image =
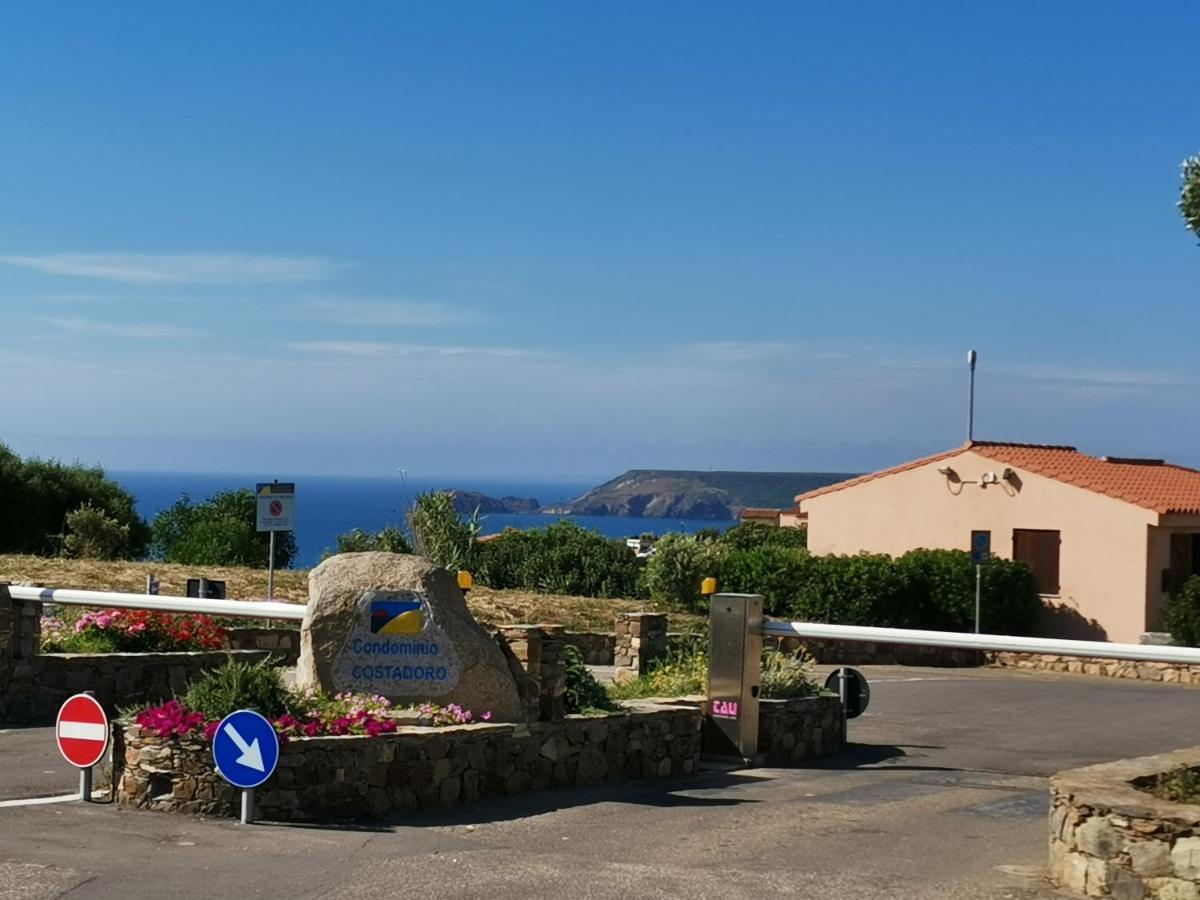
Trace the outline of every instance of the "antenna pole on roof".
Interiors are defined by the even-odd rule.
[[[973,441],[974,400],[975,386],[975,373],[977,357],[976,351],[972,349],[968,351],[967,359],[969,370],[969,387],[968,408],[967,431],[967,439],[968,443]]]

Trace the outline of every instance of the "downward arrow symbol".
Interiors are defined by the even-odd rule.
[[[265,766],[263,761],[258,739],[256,738],[248,744],[231,723],[226,723],[223,730],[242,753],[236,760],[237,764],[265,773]]]

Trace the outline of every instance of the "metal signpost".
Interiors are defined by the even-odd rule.
[[[870,699],[870,689],[866,678],[857,670],[847,667],[841,667],[828,675],[824,685],[827,690],[838,693],[843,705],[846,719],[855,718],[867,710]]]
[[[257,528],[259,532],[266,531],[270,533],[268,578],[268,600],[273,599],[274,579],[275,531],[293,531],[295,516],[295,483],[270,482],[256,484],[257,516]]]
[[[81,693],[69,697],[60,708],[56,721],[56,741],[61,754],[72,765],[80,769],[80,799],[86,802],[91,801],[92,785],[92,767],[102,759],[109,745],[110,731],[108,719],[103,709],[90,693]]]
[[[981,595],[982,567],[990,558],[990,531],[982,530],[977,530],[971,532],[971,558],[976,570],[975,613],[975,634],[981,633]]]
[[[212,754],[218,772],[229,783],[242,790],[241,824],[249,824],[254,819],[254,789],[264,783],[273,773],[279,761],[280,747],[278,736],[270,722],[260,714],[251,710],[237,710],[221,720],[213,737]]]

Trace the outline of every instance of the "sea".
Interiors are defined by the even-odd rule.
[[[398,475],[394,478],[321,476],[274,477],[296,484],[296,539],[299,552],[292,565],[297,568],[313,567],[336,546],[337,535],[359,528],[370,532],[401,523],[415,496],[425,491],[451,489],[479,492],[491,497],[533,497],[543,507],[563,504],[579,498],[602,480],[541,480],[451,476],[431,478]],[[215,473],[136,472],[111,471],[107,473],[136,498],[138,513],[148,521],[186,494],[195,504],[221,491],[248,488],[272,479],[250,475]],[[481,514],[483,534],[499,533],[507,528],[542,528],[563,518],[613,538],[635,537],[645,533],[694,532],[707,528],[725,529],[735,523],[721,520],[530,514]]]

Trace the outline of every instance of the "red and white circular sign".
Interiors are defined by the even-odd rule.
[[[110,736],[109,723],[102,707],[91,695],[77,694],[66,700],[59,711],[56,723],[56,739],[60,752],[69,763],[79,768],[90,768],[101,760],[107,748]]]
[[[271,516],[277,518],[283,516],[284,508],[282,501],[275,499],[270,501],[269,506],[269,512]]]

